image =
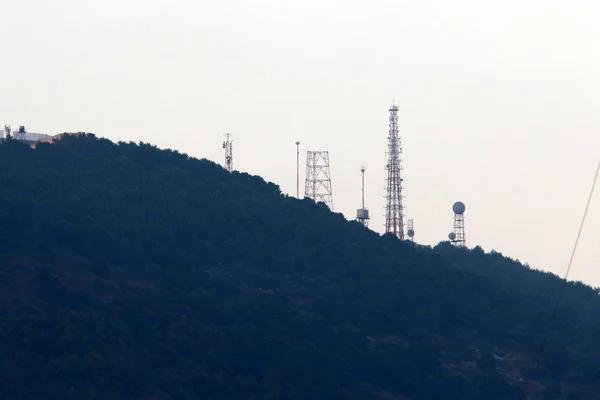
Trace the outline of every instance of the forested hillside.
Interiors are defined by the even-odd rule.
[[[561,281],[557,277],[528,268],[497,253],[455,248],[443,243],[431,249],[379,235],[328,210],[325,206],[283,195],[276,185],[244,173],[228,173],[216,164],[145,144],[115,143],[89,135],[65,136],[54,144],[42,143],[35,150],[12,139],[0,145],[0,369],[0,399],[5,400],[258,399],[523,400],[527,388],[535,399],[600,399],[600,311],[598,291],[581,284],[568,284],[544,351],[540,352]]]

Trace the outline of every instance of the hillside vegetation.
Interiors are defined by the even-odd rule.
[[[115,143],[89,135],[65,136],[54,144],[40,143],[35,150],[12,139],[0,145],[0,356],[0,400],[222,399],[227,400],[294,399],[522,400],[529,389],[533,399],[599,399],[600,315],[598,291],[579,283],[569,283],[542,355],[544,335],[562,281],[553,275],[534,271],[497,253],[455,248],[444,243],[432,248],[383,237],[307,199],[300,200],[283,195],[276,185],[242,172],[228,173],[216,164],[145,144]]]

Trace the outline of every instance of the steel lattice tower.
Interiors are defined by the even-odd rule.
[[[230,133],[226,133],[225,135],[226,139],[223,143],[223,148],[225,151],[225,168],[228,172],[232,172],[233,168],[233,161],[232,140],[230,140],[231,135]]]
[[[404,221],[402,199],[402,193],[401,160],[400,156],[402,151],[399,133],[398,132],[398,106],[393,104],[389,111],[389,130],[387,156],[388,162],[386,166],[387,172],[386,214],[385,216],[386,220],[385,233],[392,233],[402,240],[404,240]]]
[[[457,201],[459,202],[454,203],[453,208],[454,213],[453,236],[451,239],[452,244],[459,247],[466,246],[466,241],[464,221],[464,213],[466,208],[463,202]]]
[[[305,197],[308,197],[312,199],[316,202],[323,202],[333,211],[332,189],[331,180],[329,158],[328,151],[307,151],[306,175],[305,184]]]
[[[460,247],[465,246],[466,242],[464,228],[464,214],[455,214],[454,219],[454,238],[452,241],[453,244]]]

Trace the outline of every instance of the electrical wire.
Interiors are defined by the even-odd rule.
[[[573,261],[578,245],[585,222],[587,218],[588,213],[590,204],[594,194],[595,188],[600,171],[600,163],[599,161],[595,174],[591,190],[589,194],[585,209],[576,238],[569,261],[568,265],[558,297],[554,307],[552,316],[550,322],[554,322],[554,319],[556,315],[557,309],[562,298],[572,266]]]
[[[583,215],[576,238],[571,254],[566,272],[562,281],[562,284],[556,301],[553,308],[551,316],[549,320],[548,327],[544,336],[540,352],[540,363],[546,351],[549,336],[554,324],[559,305],[562,299],[564,292],[572,266],[573,261],[585,223],[593,196],[600,171],[600,161],[597,167],[592,185]]]

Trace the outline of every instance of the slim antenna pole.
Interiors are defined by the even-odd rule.
[[[300,182],[299,176],[300,160],[300,155],[299,148],[300,142],[298,141],[296,141],[297,153],[297,198],[300,198],[299,194]]]
[[[357,210],[357,215],[356,219],[362,224],[366,227],[368,226],[369,216],[369,212],[365,207],[365,167],[363,166],[361,167],[362,181],[362,186],[361,190],[362,194],[362,201],[361,208]]]
[[[361,168],[362,176],[362,209],[365,209],[365,196],[364,198],[365,192],[364,178],[365,172],[365,168],[363,167]]]

